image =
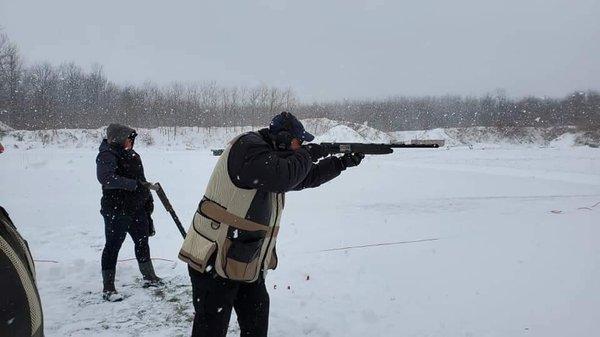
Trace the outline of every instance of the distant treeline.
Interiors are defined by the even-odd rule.
[[[562,98],[546,98],[530,97],[519,99],[508,98],[502,91],[480,97],[445,96],[437,97],[391,97],[386,99],[358,100],[308,104],[299,102],[293,90],[266,86],[250,87],[224,87],[212,82],[196,84],[178,84],[162,87],[149,83],[139,86],[119,86],[107,80],[101,66],[95,65],[88,72],[72,62],[56,66],[46,63],[27,66],[23,62],[16,45],[4,34],[0,34],[0,121],[18,129],[96,128],[115,121],[139,127],[178,126],[264,126],[273,115],[283,110],[288,110],[303,118],[316,118],[323,117],[350,122],[365,123],[383,130],[412,130],[442,127],[485,126],[507,127],[518,126],[553,126],[574,125],[584,128],[600,128],[600,93],[592,91],[574,93]]]
[[[517,99],[508,98],[501,90],[493,94],[488,94],[480,97],[444,96],[412,97],[393,97],[377,100],[352,100],[323,104],[301,105],[296,109],[304,116],[324,116],[334,119],[351,121],[359,123],[367,122],[369,125],[385,131],[406,130],[419,130],[443,127],[461,127],[478,126],[501,127],[535,126],[542,127],[575,125],[583,129],[600,129],[600,93],[596,91],[575,92],[563,98],[550,98],[528,97]]]

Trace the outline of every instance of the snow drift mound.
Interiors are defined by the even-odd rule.
[[[361,138],[346,138],[349,139],[358,139],[362,138],[366,141],[374,143],[387,143],[391,142],[395,139],[389,134],[371,127],[366,124],[361,124],[346,122],[340,122],[324,118],[317,118],[313,119],[303,119],[302,122],[307,130],[314,135],[318,139],[324,141],[332,142],[333,140],[322,138],[322,136],[333,137],[337,136],[335,132],[347,132],[346,136],[350,137],[350,130],[342,131],[331,131],[336,127],[341,126],[354,131],[353,137],[359,136]],[[349,140],[344,140],[344,142],[352,142]]]
[[[434,129],[430,130],[406,131],[400,131],[389,133],[394,139],[394,141],[401,142],[409,142],[413,140],[444,140],[446,146],[450,145],[451,146],[464,145],[460,143],[455,141],[449,137],[444,129]]]
[[[347,126],[343,125],[339,125],[332,128],[328,131],[316,137],[315,142],[367,142],[367,140],[357,132],[351,128]]]
[[[530,127],[505,127],[501,128],[489,127],[469,127],[467,128],[450,128],[446,130],[447,135],[457,143],[467,144],[466,145],[481,144],[492,145],[505,144],[542,145],[547,145],[548,141],[544,135],[542,129]]]

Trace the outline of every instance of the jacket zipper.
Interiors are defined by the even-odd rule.
[[[268,252],[274,233],[274,231],[271,231],[271,235],[270,235],[265,254],[261,263],[261,270],[265,272],[266,268],[264,264],[267,256]],[[276,193],[276,216],[273,225],[274,228],[277,223],[277,222],[279,214],[279,193]]]

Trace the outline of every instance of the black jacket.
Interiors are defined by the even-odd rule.
[[[344,169],[340,159],[334,156],[320,160],[317,164],[313,163],[309,154],[304,148],[296,151],[278,151],[271,141],[268,129],[263,129],[256,132],[250,132],[243,135],[233,144],[230,150],[227,165],[229,177],[236,187],[244,189],[256,189],[256,192],[245,217],[247,219],[262,224],[270,224],[272,213],[272,194],[317,187],[326,182],[338,176]],[[253,241],[261,236],[255,232],[248,232],[239,230],[237,235],[239,241]]]
[[[148,213],[151,213],[153,206],[153,200],[149,190],[139,184],[139,181],[146,181],[142,163],[140,156],[133,150],[125,150],[118,146],[109,145],[105,138],[99,148],[99,153],[96,158],[97,170],[97,178],[102,186],[103,195],[101,201],[101,211],[105,213],[132,215],[143,209]]]
[[[267,129],[263,129],[256,132],[250,132],[240,137],[232,146],[228,160],[228,172],[232,181],[237,187],[247,189],[257,189],[261,191],[279,193],[316,187],[338,176],[344,169],[340,159],[334,156],[323,159],[316,164],[312,162],[309,153],[304,149],[293,151],[277,151],[272,143]]]

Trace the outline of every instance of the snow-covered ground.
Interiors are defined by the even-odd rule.
[[[387,156],[369,156],[361,166],[345,171],[339,178],[318,189],[288,193],[278,245],[279,267],[266,277],[271,299],[270,336],[541,336],[600,336],[600,150],[584,147],[507,147],[474,149],[460,147],[432,150],[403,150]],[[185,265],[175,259],[182,240],[170,217],[157,202],[154,218],[158,233],[150,241],[157,273],[168,280],[168,286],[159,291],[141,287],[130,238],[122,248],[117,273],[117,287],[128,297],[121,303],[106,303],[101,300],[100,256],[104,241],[102,220],[99,211],[100,187],[95,178],[95,151],[89,147],[47,146],[24,151],[8,139],[7,153],[0,155],[0,204],[6,208],[29,243],[36,262],[39,289],[42,297],[47,336],[189,336],[192,317],[191,291]],[[189,224],[216,160],[205,145],[189,151],[177,146],[139,146],[149,179],[161,182],[184,224]],[[325,251],[332,248],[432,239],[436,240],[362,248]],[[342,142],[350,134],[321,132]],[[229,335],[238,335],[233,317]]]

